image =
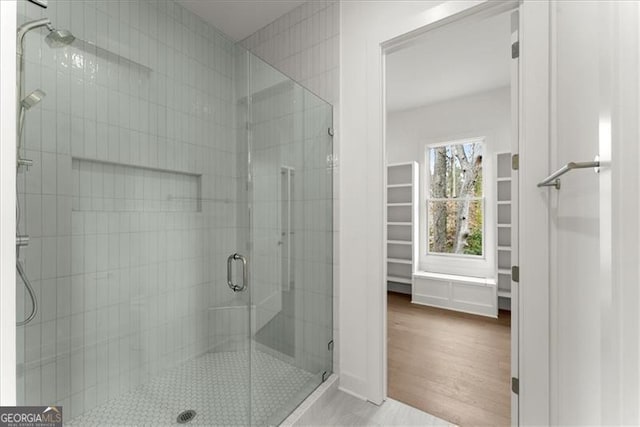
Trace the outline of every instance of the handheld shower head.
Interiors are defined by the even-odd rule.
[[[36,89],[28,95],[23,99],[21,101],[21,105],[25,110],[29,110],[40,102],[46,96],[45,92],[39,89]]]
[[[75,36],[68,30],[61,30],[50,27],[50,33],[44,39],[51,48],[56,48],[66,46],[71,44],[75,40]]]

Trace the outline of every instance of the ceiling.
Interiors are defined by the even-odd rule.
[[[240,41],[302,4],[305,1],[289,0],[272,1],[268,0],[177,0],[184,6],[223,32],[234,41]]]
[[[424,35],[418,43],[388,55],[386,62],[387,107],[388,111],[406,110],[510,85],[510,14],[504,13],[478,22],[444,28]]]

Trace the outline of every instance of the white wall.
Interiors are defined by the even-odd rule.
[[[449,100],[413,109],[390,112],[387,117],[387,139],[386,154],[388,163],[404,162],[413,160],[424,163],[424,145],[436,142],[442,142],[466,138],[470,136],[483,136],[491,133],[496,137],[486,141],[487,149],[493,153],[510,150],[510,89],[505,87],[489,91]],[[485,157],[491,153],[487,152]]]
[[[387,163],[418,161],[420,169],[420,269],[433,272],[468,275],[476,277],[495,277],[495,192],[495,154],[499,152],[510,151],[511,127],[510,88],[507,87],[445,101],[414,109],[389,113],[387,119]],[[485,253],[483,259],[459,259],[426,254],[426,211],[424,203],[426,171],[425,145],[462,139],[471,137],[484,137],[483,171],[485,200]]]

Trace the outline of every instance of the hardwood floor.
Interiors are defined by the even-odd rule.
[[[460,426],[510,425],[510,311],[500,311],[498,319],[494,319],[412,304],[410,296],[389,292],[388,297],[388,393],[390,397]]]

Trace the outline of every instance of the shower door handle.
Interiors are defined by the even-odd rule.
[[[227,262],[227,283],[230,288],[235,292],[241,292],[247,289],[248,283],[247,262],[246,258],[242,254],[234,253],[228,257]],[[240,260],[242,263],[242,272],[243,270],[242,279],[242,287],[234,284],[232,276],[232,264],[234,260]]]

